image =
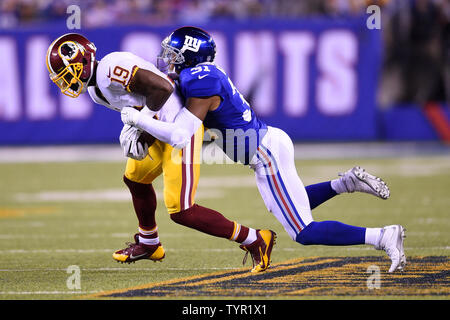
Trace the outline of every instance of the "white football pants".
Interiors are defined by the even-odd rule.
[[[268,210],[273,213],[276,218],[280,222],[291,237],[295,241],[297,234],[311,222],[313,222],[308,196],[303,183],[299,177],[295,166],[294,157],[294,147],[291,138],[281,129],[269,126],[266,134],[263,138],[257,151],[250,163],[250,167],[255,171],[256,182],[260,193]]]

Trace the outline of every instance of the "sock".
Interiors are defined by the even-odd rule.
[[[146,230],[140,227],[138,228],[139,234],[139,243],[141,243],[147,245],[156,245],[160,243],[157,230],[158,230],[158,227],[156,227],[151,230]]]
[[[337,195],[337,193],[332,187],[331,181],[327,181],[329,182],[324,182],[316,184],[310,185],[305,188],[308,195],[311,210],[330,199]]]
[[[238,223],[234,221],[234,225],[233,232],[229,238],[228,239],[232,241],[234,241],[240,243],[251,241],[250,243],[256,240],[256,230],[249,228]]]
[[[151,230],[155,228],[156,224],[155,215],[157,204],[156,194],[152,184],[145,184],[134,182],[130,180],[124,176],[123,180],[129,189],[132,196],[132,200],[136,215],[137,215],[139,226],[140,227],[145,230]]]
[[[173,221],[184,226],[194,229],[213,236],[224,238],[240,243],[247,240],[249,236],[250,230],[249,228],[238,223],[227,219],[220,213],[214,210],[195,204],[193,206],[180,212],[171,214],[170,216]],[[254,237],[256,241],[256,231]]]
[[[193,206],[185,210],[170,215],[171,219],[177,223],[190,228],[215,236],[229,239],[233,235],[234,229],[234,222],[227,219],[220,213],[211,209],[194,204]]]
[[[381,238],[381,234],[382,228],[366,228],[365,239],[365,244],[370,244],[376,246],[378,246]]]
[[[319,222],[313,221],[304,228],[296,237],[296,241],[304,245],[341,245],[339,246],[348,245],[352,245],[365,244],[365,238],[366,228],[359,227],[348,225],[335,221],[325,221]]]
[[[248,235],[245,240],[241,242],[241,245],[245,245],[244,246],[252,244],[257,238],[256,230],[252,228],[247,228],[249,229],[248,234]]]
[[[341,178],[339,178],[331,181],[331,188],[338,194],[339,194],[343,193],[348,192],[346,187]]]

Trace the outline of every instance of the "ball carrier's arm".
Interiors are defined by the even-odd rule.
[[[161,109],[162,107],[167,101],[174,90],[173,85],[166,79],[148,70],[142,69],[138,69],[130,81],[129,88],[131,92],[139,94],[146,97],[146,105],[150,110],[155,112]]]

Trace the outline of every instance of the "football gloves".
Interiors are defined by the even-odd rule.
[[[121,119],[124,124],[127,125],[135,126],[138,120],[141,115],[140,111],[132,107],[123,107],[121,111]]]
[[[202,125],[202,120],[193,114],[186,108],[182,108],[177,114],[173,122],[159,121],[150,116],[131,107],[124,107],[121,111],[121,119],[124,124],[135,126],[142,130],[147,132],[154,137],[162,142],[169,144],[175,148],[180,149],[184,148],[190,142],[191,138]]]
[[[135,127],[125,124],[122,130],[119,138],[121,146],[123,150],[124,156],[137,160],[143,160],[148,154],[148,148],[149,148],[148,144],[138,140],[142,132],[141,130]]]

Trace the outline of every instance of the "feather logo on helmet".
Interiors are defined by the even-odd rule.
[[[59,46],[58,51],[59,56],[64,60],[68,62],[69,61],[73,60],[78,54],[80,51],[83,55],[84,53],[84,48],[77,43],[76,43],[72,41],[66,41]]]
[[[183,47],[181,48],[181,52],[185,52],[185,50],[189,50],[194,52],[198,52],[202,43],[207,42],[187,35],[185,35],[185,39]]]

